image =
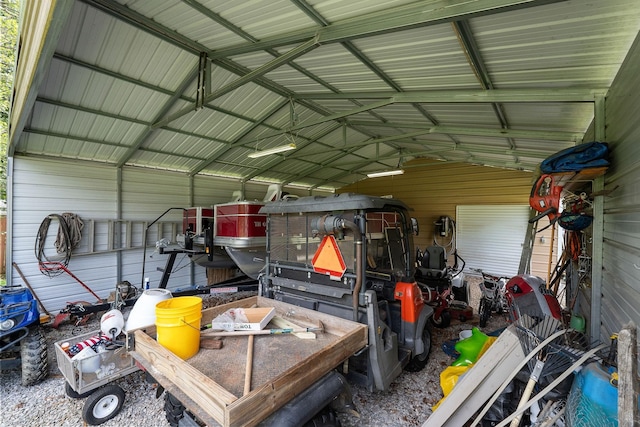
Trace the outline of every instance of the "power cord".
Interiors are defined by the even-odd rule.
[[[38,261],[41,273],[50,277],[54,277],[63,273],[65,269],[59,268],[51,268],[47,265],[58,264],[66,268],[70,260],[73,249],[79,244],[82,234],[81,234],[84,224],[80,217],[72,213],[64,213],[62,214],[50,214],[44,218],[38,230],[35,243],[35,255]],[[63,255],[62,259],[53,261],[45,254],[45,244],[51,222],[53,219],[57,219],[59,226],[56,239],[54,243],[57,253]]]

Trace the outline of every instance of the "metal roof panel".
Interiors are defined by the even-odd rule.
[[[567,1],[528,9],[475,18],[470,21],[474,34],[490,74],[497,87],[605,87],[610,84],[630,44],[640,29],[640,10],[636,0],[613,0],[605,2]]]
[[[392,167],[417,156],[527,169],[545,153],[576,143],[592,123],[594,102],[550,102],[542,89],[583,88],[604,93],[640,28],[640,11],[635,0],[532,2],[476,15],[456,25],[435,22],[415,23],[400,14],[410,2],[430,10],[439,5],[465,11],[471,6],[443,1],[339,0],[258,0],[249,2],[154,0],[118,0],[119,2],[76,2],[60,36],[53,59],[40,70],[44,78],[31,111],[24,113],[22,137],[10,143],[17,153],[73,158],[257,180],[288,181],[311,186],[343,185],[361,179],[366,171]],[[447,97],[448,91],[477,90],[483,87],[520,93],[518,102],[459,102]],[[330,36],[318,47],[263,74],[255,71],[319,31]],[[196,109],[199,51],[211,52],[210,92],[205,92],[205,108]],[[292,141],[299,147],[285,156],[248,160],[247,153]],[[432,125],[448,127],[449,134],[426,133]],[[438,102],[421,100],[433,90],[441,90]],[[414,96],[418,103],[403,102],[415,94],[394,94],[398,91],[420,91]],[[522,89],[539,90],[533,103]],[[505,138],[499,133],[503,128],[517,137]],[[335,98],[311,99],[312,92]],[[517,131],[530,131],[537,139],[527,138]],[[356,99],[342,97],[351,92]],[[395,32],[389,22],[398,23]]]

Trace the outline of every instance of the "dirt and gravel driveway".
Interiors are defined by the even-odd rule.
[[[424,370],[417,373],[403,372],[392,384],[388,392],[370,392],[360,386],[352,386],[353,400],[361,416],[339,415],[344,427],[379,426],[420,426],[431,413],[431,407],[442,398],[438,375],[454,360],[443,351],[442,344],[457,337],[460,331],[478,325],[477,316],[473,320],[465,322],[453,321],[450,327],[443,329],[432,328],[432,348],[429,362]],[[45,336],[49,343],[50,375],[43,383],[29,387],[23,387],[20,383],[20,373],[16,371],[3,372],[1,377],[0,394],[0,426],[14,427],[83,426],[82,413],[84,399],[72,399],[66,396],[64,389],[65,380],[58,369],[52,344],[61,339],[90,332],[99,328],[97,318],[84,326],[65,325],[58,329],[46,328]],[[101,425],[106,427],[142,425],[146,427],[159,426],[168,426],[163,410],[164,398],[156,399],[156,387],[147,382],[143,373],[137,372],[116,381],[126,393],[123,409],[117,416]],[[479,297],[478,278],[468,277],[471,293],[471,304],[476,315]],[[494,315],[483,331],[490,332],[504,326],[504,320]],[[212,304],[227,301],[211,301]]]

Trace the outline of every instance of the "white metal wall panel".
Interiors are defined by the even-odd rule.
[[[121,280],[127,280],[136,286],[141,285],[143,277],[149,277],[153,288],[159,284],[168,256],[157,253],[155,246],[158,236],[157,225],[149,227],[145,260],[143,249],[128,249],[118,252],[88,253],[90,234],[94,241],[94,249],[106,251],[108,239],[107,220],[119,219],[136,223],[131,232],[132,246],[140,246],[146,224],[150,224],[169,208],[184,208],[194,206],[210,206],[231,201],[233,192],[244,187],[240,181],[203,176],[199,176],[191,180],[187,175],[173,172],[126,167],[121,173],[121,185],[119,189],[117,168],[89,163],[19,157],[14,159],[12,196],[13,212],[13,224],[10,234],[13,258],[49,311],[55,312],[65,307],[68,302],[78,301],[97,302],[95,298],[76,281],[66,274],[51,278],[40,273],[34,249],[35,241],[41,222],[51,213],[75,212],[84,220],[85,226],[79,247],[72,255],[68,269],[102,298],[107,298],[114,289],[118,279],[118,262],[121,262]],[[169,290],[193,284],[207,284],[206,269],[191,263],[189,257],[178,255],[168,285]],[[163,225],[162,236],[175,241],[175,232],[181,232],[182,210],[174,209],[158,221],[176,224]],[[246,200],[263,200],[268,188],[268,183],[245,183],[245,196]],[[55,219],[50,225],[45,244],[47,257],[55,255],[54,242],[59,223]],[[284,191],[301,196],[309,194],[306,189],[284,187]],[[9,268],[12,282],[23,283],[15,271]],[[96,224],[94,233],[90,233],[89,224],[92,220]],[[121,200],[121,214],[118,213],[119,190]]]
[[[237,180],[217,178],[209,176],[194,176],[194,189],[193,206],[212,206],[216,204],[229,202],[231,200],[233,192],[241,190],[242,186],[241,182]]]
[[[229,179],[206,176],[196,176],[194,182],[194,206],[212,206],[216,204],[232,202],[233,192],[243,190],[243,184],[238,180]],[[262,201],[267,193],[271,184],[267,183],[248,182],[244,184],[244,200],[253,201]],[[289,187],[283,187],[281,191],[300,197],[309,195],[308,189]],[[326,195],[331,194],[322,191],[318,191],[313,194]]]
[[[87,301],[93,304],[97,300],[77,282],[65,273],[56,277],[50,278],[40,273],[34,249],[38,230],[43,220],[51,213],[73,212],[85,220],[91,218],[112,219],[116,218],[116,180],[115,169],[82,162],[66,162],[28,158],[19,158],[14,161],[13,176],[13,215],[9,238],[12,244],[12,260],[17,263],[31,286],[49,311],[57,311],[72,301]],[[115,288],[116,266],[116,254],[110,253],[88,256],[72,256],[67,268],[103,299]],[[52,260],[55,255],[54,241],[59,222],[52,220],[45,243],[46,253]],[[22,280],[10,266],[7,270],[15,284],[22,284]],[[81,244],[86,243],[87,236],[85,232]]]
[[[640,75],[637,71],[640,66],[640,38],[638,36],[606,99],[606,139],[610,146],[611,156],[611,166],[605,176],[605,190],[611,191],[604,199],[603,279],[602,284],[601,315],[601,340],[606,341],[612,332],[618,332],[622,326],[632,321],[640,325],[640,193],[638,189],[640,185],[640,165],[637,160],[640,156],[640,126],[637,119],[640,114],[640,98],[628,94],[640,92]]]
[[[118,272],[118,257],[116,252],[87,254],[90,221],[101,222],[96,227],[94,238],[97,249],[104,249],[108,236],[105,221],[118,219],[118,178],[116,168],[88,163],[18,157],[14,159],[12,196],[13,212],[13,227],[9,230],[12,247],[12,256],[49,311],[56,312],[72,301],[86,301],[94,304],[96,299],[77,282],[66,274],[51,278],[40,273],[34,250],[35,241],[40,224],[51,213],[74,212],[86,222],[78,252],[74,251],[68,269],[103,299],[116,287]],[[143,227],[140,222],[150,223],[170,207],[189,207],[189,178],[183,174],[126,167],[122,174],[122,206],[121,219],[139,223],[132,231],[132,242],[142,242]],[[198,266],[192,267],[188,258],[178,255],[168,286],[170,289],[191,284],[192,268],[196,284],[206,284],[206,270]],[[145,274],[155,287],[159,282],[168,256],[155,253],[156,226],[149,228]],[[121,250],[122,278],[137,286],[142,282],[143,249]],[[230,180],[212,180],[202,187],[202,191],[194,190],[196,202],[200,202],[207,187],[211,189],[208,203],[194,203],[199,206],[229,201],[233,190],[241,185]],[[55,251],[53,244],[58,226],[54,219],[50,226],[46,241],[47,255],[53,256]],[[175,209],[160,220],[181,223],[182,212]],[[9,269],[13,283],[23,283],[14,270]],[[165,225],[164,236],[171,235],[174,229]]]
[[[134,168],[124,168],[122,175],[122,219],[143,220],[151,223],[170,208],[182,208],[189,207],[189,179],[185,174]],[[151,287],[156,287],[162,276],[162,271],[165,267],[168,255],[161,255],[156,252],[154,243],[158,238],[168,237],[175,242],[175,237],[169,227],[165,228],[162,236],[158,236],[154,227],[150,227],[147,240],[148,245],[145,258],[142,250],[131,250],[123,258],[122,277],[134,284],[140,284],[142,280],[142,263],[144,257],[144,276],[150,278]],[[167,287],[170,289],[191,284],[191,270],[189,258],[183,255],[178,255]],[[174,209],[161,218],[160,222],[182,222],[183,211],[179,209]],[[196,268],[194,272],[203,274],[196,277],[197,284],[206,284],[205,276],[202,268]],[[181,232],[181,227],[177,227],[176,232]]]
[[[459,254],[466,262],[465,269],[478,268],[490,273],[508,276],[512,276],[517,274],[529,213],[529,207],[525,205],[489,205],[481,206],[459,205],[456,212],[457,244]]]

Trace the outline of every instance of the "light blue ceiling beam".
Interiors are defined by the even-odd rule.
[[[318,47],[317,38],[313,38],[290,50],[286,53],[274,59],[246,74],[242,76],[230,83],[205,96],[202,102],[206,104],[252,81],[306,53]],[[152,125],[153,129],[164,126],[181,117],[194,111],[196,105],[186,107],[161,119]]]
[[[257,42],[240,44],[211,52],[210,57],[214,59],[234,56],[263,50],[276,47],[297,44],[317,35],[321,44],[336,43],[366,37],[458,20],[524,8],[559,2],[564,0],[495,0],[469,1],[454,3],[449,0],[426,0],[405,5],[393,7],[363,15],[359,17],[345,19],[323,27],[309,28],[280,35],[265,38]]]
[[[479,128],[475,127],[443,126],[442,125],[434,126],[429,124],[397,123],[399,122],[382,123],[371,121],[363,121],[351,120],[350,124],[356,126],[392,127],[402,129],[423,129],[427,131],[421,134],[446,134],[489,137],[499,137],[532,140],[565,141],[577,142],[581,141],[583,134],[579,132],[547,131],[526,130]]]
[[[452,90],[411,91],[400,93],[389,91],[350,92],[336,93],[299,93],[294,96],[295,99],[313,99],[317,100],[348,99],[388,99],[390,103],[487,103],[496,102],[517,103],[540,102],[595,102],[596,98],[605,94],[608,89],[602,88],[580,89],[569,89],[555,88],[553,89],[523,89],[463,90],[456,89]]]

